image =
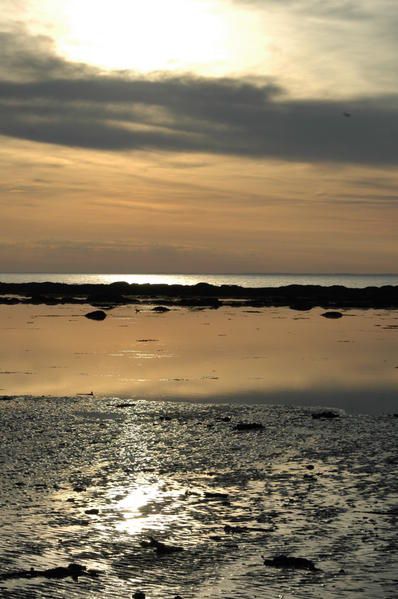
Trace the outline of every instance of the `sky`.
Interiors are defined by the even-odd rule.
[[[106,272],[110,273],[181,272],[309,272],[397,273],[398,237],[396,230],[398,211],[398,67],[398,5],[396,0],[121,0],[3,0],[0,21],[0,272]]]

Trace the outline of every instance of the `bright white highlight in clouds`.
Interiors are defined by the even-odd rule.
[[[260,49],[255,44],[244,50],[238,41],[242,30],[241,10],[228,10],[221,4],[204,0],[98,0],[47,0],[46,9],[41,11],[47,26],[47,33],[54,39],[58,53],[69,60],[81,62],[107,69],[124,69],[145,73],[155,71],[195,71],[208,74],[219,75],[224,73],[232,63],[237,71],[247,68],[247,61],[254,60]],[[243,30],[258,28],[254,16],[244,11]],[[37,16],[37,4],[31,3]],[[263,45],[263,36],[259,36],[259,41]]]

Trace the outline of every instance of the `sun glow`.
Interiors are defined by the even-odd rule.
[[[95,65],[107,69],[125,69],[142,72],[169,70],[175,71],[198,66],[205,68],[207,64],[217,65],[228,59],[229,27],[222,14],[213,3],[202,0],[70,0],[62,5],[63,17],[62,31],[58,33],[56,40],[58,51],[70,59]]]

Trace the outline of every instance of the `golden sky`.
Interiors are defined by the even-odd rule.
[[[397,216],[398,109],[397,104],[398,72],[396,68],[398,5],[390,0],[163,0],[3,0],[0,21],[0,201],[1,211],[0,272],[395,272],[398,251]]]

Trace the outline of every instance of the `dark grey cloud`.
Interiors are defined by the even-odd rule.
[[[0,75],[2,79],[6,79],[10,81],[37,80],[50,77],[66,77],[80,76],[84,73],[90,73],[90,68],[81,64],[68,63],[54,53],[52,40],[44,35],[28,35],[24,27],[18,24],[9,26],[2,31],[0,21]]]
[[[201,78],[191,76],[145,78],[124,72],[105,74],[97,69],[67,62],[54,55],[47,38],[31,38],[18,30],[13,37],[7,32],[6,50],[0,60],[0,134],[10,137],[66,146],[104,150],[152,150],[174,152],[192,152],[314,162],[340,162],[392,165],[398,163],[398,109],[397,96],[384,96],[351,100],[349,104],[340,100],[296,100],[288,97],[283,89],[271,81]],[[342,115],[347,110],[352,114],[351,119]]]

